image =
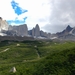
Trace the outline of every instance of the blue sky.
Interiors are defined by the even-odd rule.
[[[13,0],[11,1],[11,5],[16,15],[17,13],[18,16],[24,13],[28,12],[28,10],[24,9],[21,8],[18,3]],[[17,24],[21,25],[19,24],[24,24],[27,18],[27,16],[25,17],[21,20],[19,20],[16,16],[15,20],[8,20],[6,21],[10,24],[14,23]]]
[[[13,0],[11,1],[11,5],[15,13],[15,14],[20,15],[26,12],[28,12],[28,10],[24,9],[21,8],[18,3]]]
[[[8,20],[6,21],[10,24],[14,23],[20,25],[21,24],[25,24],[25,22],[27,18],[26,16],[25,18],[22,19],[24,20],[18,20],[17,18],[14,20]]]

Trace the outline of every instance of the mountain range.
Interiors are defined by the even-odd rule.
[[[72,28],[69,24],[66,28],[67,29],[65,29],[61,32],[56,33],[57,38],[61,39],[64,40],[62,39],[69,40],[75,40],[75,27]]]
[[[64,40],[62,39],[71,40],[75,40],[75,27],[70,27],[70,25],[67,26],[63,31],[55,33],[55,34],[48,33],[41,30],[40,29],[39,25],[37,23],[36,25],[33,29],[29,30],[28,29],[27,24],[20,25],[16,26],[15,25],[13,26],[8,24],[7,21],[2,19],[2,17],[0,17],[0,36],[19,36],[24,37],[24,36],[37,38],[42,39],[42,38],[45,39],[60,39]]]
[[[48,33],[47,33],[41,30],[40,29],[39,25],[37,23],[36,25],[32,30],[28,30],[27,24],[26,24],[15,26],[10,25],[4,20],[0,17],[0,35],[3,36],[22,36],[22,37],[26,36],[30,36],[36,38],[50,38],[50,35],[52,34]]]

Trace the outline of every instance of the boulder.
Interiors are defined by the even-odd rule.
[[[8,72],[12,72],[15,73],[16,72],[16,68],[14,67]]]

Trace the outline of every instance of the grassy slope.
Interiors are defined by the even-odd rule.
[[[75,75],[75,47],[72,47],[75,43],[74,44],[72,43],[70,44],[70,47],[69,44],[67,44],[68,46],[67,48],[64,48],[60,46],[58,49],[59,50],[60,47],[62,48],[60,49],[61,51],[59,51],[55,53],[55,52],[53,54],[48,55],[47,57],[38,64],[38,66],[37,66],[37,70],[35,71],[34,75]],[[64,47],[66,47],[66,45]],[[57,50],[57,48],[56,49]],[[43,63],[43,64],[42,64]],[[40,65],[40,66],[39,65]],[[38,66],[39,66],[39,67]]]
[[[75,69],[75,42],[67,42],[63,43],[47,42],[31,41],[25,41],[23,42],[14,42],[10,44],[4,42],[3,44],[3,41],[1,45],[0,43],[1,47],[0,45],[0,51],[4,50],[2,49],[10,48],[9,50],[3,53],[0,53],[0,75],[75,75],[75,71],[74,73]],[[17,70],[17,72],[15,74],[11,73],[9,73],[9,70],[14,66],[15,66]],[[40,56],[40,59],[38,59],[36,51],[37,50]],[[18,43],[21,45],[17,47],[16,44]],[[34,47],[37,46],[36,48]]]

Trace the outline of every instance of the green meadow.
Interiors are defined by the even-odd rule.
[[[60,42],[59,40],[59,42],[55,42],[51,40],[52,41],[42,41],[38,40],[37,42],[37,40],[33,41],[24,41],[20,42],[16,41],[10,41],[6,40],[1,42],[0,43],[0,75],[75,75],[75,42],[71,41]],[[16,72],[15,73],[11,72],[10,71],[12,67],[15,67],[16,68]]]

